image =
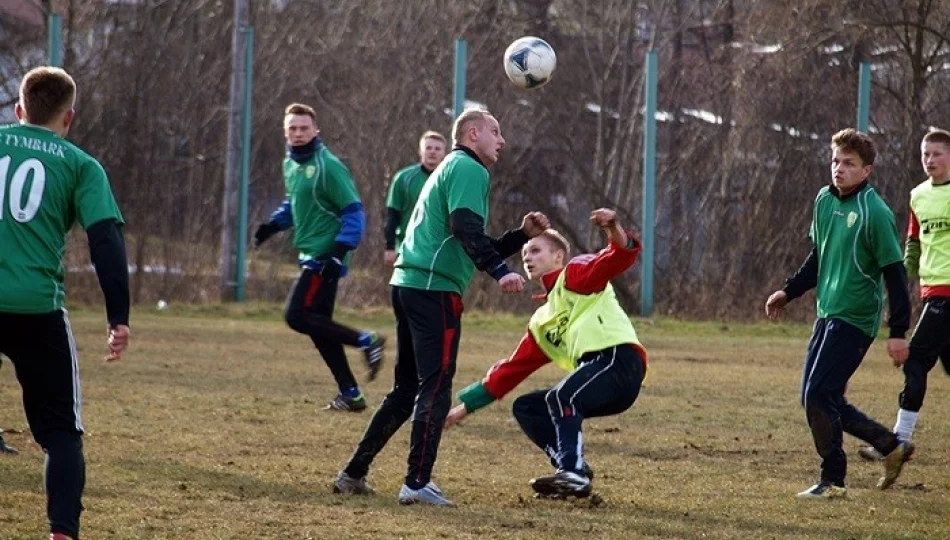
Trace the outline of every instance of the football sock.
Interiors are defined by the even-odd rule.
[[[901,441],[910,441],[912,437],[918,417],[919,412],[900,409],[898,413],[897,420],[893,430]]]
[[[361,348],[365,348],[369,346],[377,336],[376,332],[372,332],[362,331],[358,339],[358,346]]]
[[[341,392],[342,395],[347,398],[356,399],[362,396],[360,389],[355,386],[347,389]]]

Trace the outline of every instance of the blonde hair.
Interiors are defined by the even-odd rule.
[[[543,238],[557,250],[563,251],[565,254],[565,262],[570,254],[570,244],[564,236],[555,229],[549,228],[542,232],[538,237]]]
[[[437,140],[441,142],[445,145],[446,141],[445,137],[440,133],[432,130],[428,130],[422,134],[419,140],[420,147],[422,146],[425,140],[430,138]]]
[[[492,116],[487,109],[479,108],[468,109],[461,113],[455,121],[453,127],[453,145],[458,145],[465,133],[475,122],[482,123],[487,118]]]

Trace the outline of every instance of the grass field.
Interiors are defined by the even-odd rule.
[[[400,432],[381,455],[369,477],[378,494],[368,498],[332,496],[330,483],[360,436],[370,414],[332,413],[319,410],[335,391],[328,372],[307,339],[286,329],[275,306],[215,307],[176,312],[133,313],[133,347],[120,364],[103,365],[103,315],[98,309],[71,313],[82,361],[88,475],[82,531],[88,539],[421,539],[426,538],[585,539],[950,539],[950,382],[939,367],[933,372],[927,403],[914,439],[920,448],[895,488],[883,493],[874,488],[881,467],[856,458],[857,440],[848,438],[850,500],[817,503],[795,501],[794,494],[815,480],[818,462],[797,397],[801,362],[810,328],[805,326],[637,321],[638,332],[651,354],[651,372],[638,401],[627,414],[586,422],[587,457],[597,472],[595,490],[602,502],[533,500],[527,480],[550,470],[546,459],[528,441],[510,417],[511,397],[478,413],[444,437],[434,478],[460,508],[399,507],[395,499],[404,474],[409,429]],[[6,363],[0,373],[0,426],[10,431],[7,441],[21,450],[19,457],[0,456],[0,540],[45,538],[45,498],[41,490],[42,452],[30,441],[12,368]],[[508,354],[522,334],[523,321],[514,317],[467,313],[455,390],[480,377],[494,361]],[[902,377],[890,364],[879,340],[849,387],[849,399],[891,427]],[[385,310],[343,314],[348,322],[391,332],[392,320]],[[531,377],[518,392],[554,383],[562,374],[551,365]],[[388,389],[392,379],[389,370],[364,389],[374,406]]]

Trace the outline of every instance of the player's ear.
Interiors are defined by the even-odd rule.
[[[75,110],[71,108],[64,114],[63,121],[63,128],[69,128],[75,116]]]
[[[15,116],[18,121],[23,121],[25,117],[25,112],[23,108],[19,102],[18,101],[15,105]]]

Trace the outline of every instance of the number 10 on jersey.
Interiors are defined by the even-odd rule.
[[[9,203],[5,201],[7,189],[10,165],[12,160],[11,156],[0,157],[0,220],[4,219],[8,206],[11,217],[19,223],[26,223],[33,219],[38,211],[42,200],[45,186],[46,172],[43,163],[37,159],[31,158],[24,161],[16,168],[9,180]],[[31,171],[33,179],[24,205],[23,191]]]

